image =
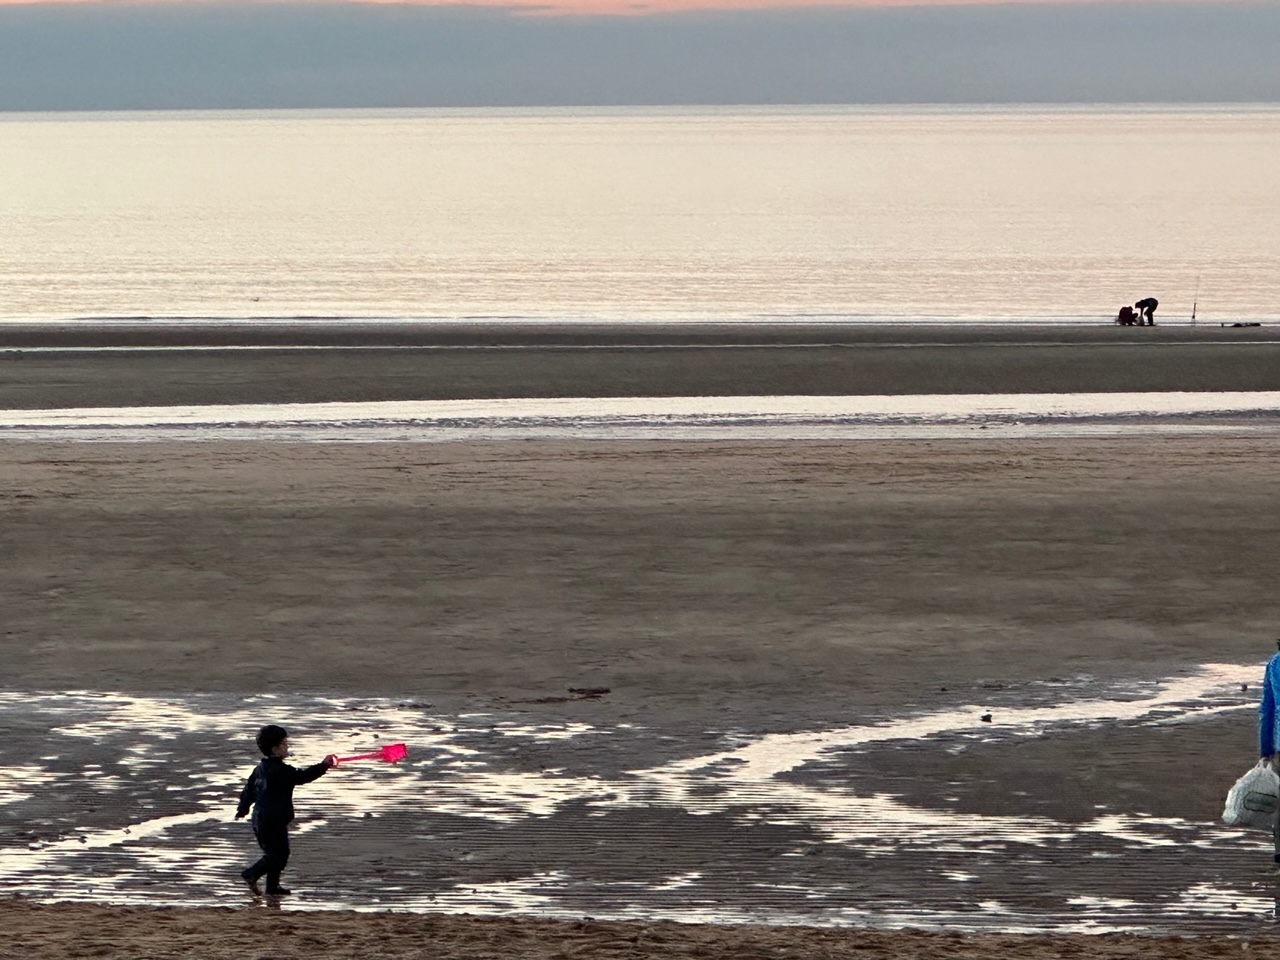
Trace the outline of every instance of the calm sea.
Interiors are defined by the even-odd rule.
[[[1109,319],[1123,303],[1156,295],[1162,321],[1189,319],[1195,301],[1202,320],[1280,318],[1280,106],[1210,108],[895,108],[402,111],[0,115],[0,320],[123,317],[533,318],[563,320],[747,320],[816,318]]]

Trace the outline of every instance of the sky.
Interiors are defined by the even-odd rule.
[[[1280,0],[1075,0],[1071,2],[940,3],[928,5],[820,2],[814,6],[763,0],[573,0],[464,4],[242,2],[0,2],[0,111],[694,104],[1280,102]]]

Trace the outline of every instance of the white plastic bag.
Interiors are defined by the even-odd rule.
[[[1277,813],[1280,809],[1280,777],[1268,764],[1266,760],[1262,760],[1239,779],[1229,791],[1223,815],[1223,821],[1228,824],[1273,829],[1277,821]]]

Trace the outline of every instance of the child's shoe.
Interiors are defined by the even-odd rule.
[[[262,896],[262,891],[258,884],[257,879],[253,877],[251,871],[247,869],[241,873],[242,879],[248,887],[253,896]]]

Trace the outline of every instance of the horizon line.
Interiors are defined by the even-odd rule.
[[[681,13],[721,13],[782,11],[795,12],[844,9],[853,10],[965,7],[1075,6],[1084,7],[1126,6],[1257,6],[1263,0],[460,0],[286,0],[0,0],[0,8],[53,8],[94,7],[102,9],[252,7],[309,7],[434,8],[443,10],[504,12],[523,17],[642,17]]]

